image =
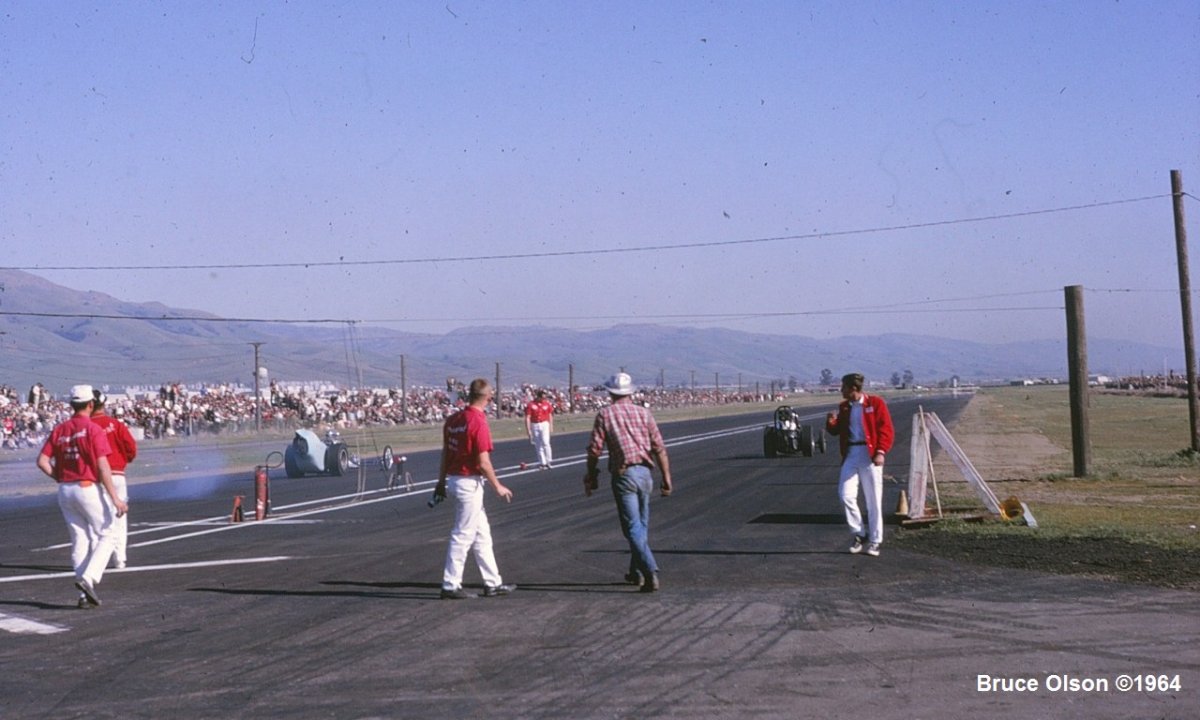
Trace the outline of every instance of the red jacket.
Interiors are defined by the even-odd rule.
[[[863,421],[868,451],[872,458],[877,451],[886,453],[891,449],[894,439],[894,428],[886,402],[880,397],[863,393]],[[851,406],[850,400],[843,400],[839,406],[836,420],[827,421],[826,429],[830,434],[838,436],[841,454],[844,459],[848,453],[849,443],[849,425]]]
[[[58,482],[99,482],[98,458],[107,456],[111,450],[106,435],[101,428],[85,415],[76,414],[54,428],[44,444],[41,453],[51,459],[54,478]]]
[[[526,415],[530,423],[548,422],[554,411],[553,405],[549,402],[545,400],[531,402],[526,408]]]
[[[94,412],[90,419],[105,431],[111,450],[108,456],[111,472],[123,474],[128,463],[135,459],[137,452],[136,442],[125,424],[103,413],[103,411]]]
[[[487,418],[483,411],[476,407],[469,405],[448,418],[443,425],[443,468],[446,475],[471,476],[483,474],[480,459],[481,453],[490,452],[494,449]]]

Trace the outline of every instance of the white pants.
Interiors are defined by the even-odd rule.
[[[117,565],[124,565],[127,561],[128,512],[114,519],[114,559]],[[118,496],[123,502],[128,503],[127,481],[124,473],[114,472],[112,476],[112,481]]]
[[[461,589],[466,558],[469,552],[473,553],[485,585],[489,587],[498,587],[503,583],[495,560],[489,523],[484,507],[484,494],[487,481],[483,476],[452,476],[447,477],[448,494],[456,500],[455,524],[451,533],[445,561],[442,589],[454,590]]]
[[[873,463],[866,446],[851,446],[841,468],[839,480],[839,493],[845,513],[847,523],[854,534],[861,537],[866,537],[869,543],[882,543],[883,537],[882,507],[883,475],[883,467]],[[868,519],[867,531],[865,533],[858,501],[858,494],[861,481],[866,502]]]
[[[58,483],[58,503],[67,524],[72,546],[71,555],[76,581],[87,580],[98,585],[112,555],[115,543],[114,529],[116,509],[101,484],[95,483],[85,487],[80,483]]]
[[[537,452],[539,465],[544,465],[549,466],[552,462],[551,435],[550,424],[547,420],[543,422],[531,423],[532,437],[532,442],[535,447]]]

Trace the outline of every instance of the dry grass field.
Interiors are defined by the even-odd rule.
[[[1094,575],[1170,587],[1200,589],[1200,458],[1189,451],[1187,400],[1092,393],[1090,400],[1092,460],[1089,477],[1073,478],[1068,389],[1064,386],[991,388],[978,393],[950,431],[999,498],[1015,496],[1028,504],[1040,527],[1033,529],[1017,523],[944,521],[926,529],[902,529],[895,541],[904,548],[992,565]],[[966,513],[983,507],[952,463],[941,454],[934,462],[943,509]]]

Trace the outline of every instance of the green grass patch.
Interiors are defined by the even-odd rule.
[[[1037,520],[1038,529],[1001,521],[972,522],[950,519],[920,530],[902,529],[894,538],[900,547],[983,564],[1041,570],[1054,573],[1086,574],[1169,587],[1200,589],[1200,459],[1188,446],[1190,434],[1186,399],[1091,394],[1089,408],[1092,460],[1088,477],[1074,477],[1068,470],[1054,469],[1026,481],[996,481],[984,474],[997,497],[1015,496],[1026,502]],[[951,428],[952,433],[983,433],[985,437],[1037,432],[1070,454],[1071,435],[1068,387],[1049,387],[988,389],[972,402],[983,402],[980,420],[962,428]],[[943,507],[982,507],[971,488],[962,482],[940,481],[938,487]],[[1019,469],[997,476],[1021,477]]]

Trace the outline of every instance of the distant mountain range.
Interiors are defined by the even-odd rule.
[[[22,271],[0,269],[0,382],[24,391],[35,381],[60,394],[77,381],[110,386],[157,386],[164,382],[253,384],[254,343],[260,343],[260,360],[272,379],[283,381],[328,381],[343,385],[399,386],[403,355],[407,384],[439,386],[448,378],[494,377],[499,362],[502,384],[531,383],[565,386],[572,364],[576,383],[590,386],[622,367],[640,384],[713,386],[767,386],[772,380],[815,385],[826,368],[836,377],[855,369],[880,382],[910,370],[916,383],[929,385],[956,376],[966,382],[1067,375],[1065,339],[989,344],[928,336],[893,334],[826,339],[644,324],[619,325],[606,330],[578,331],[538,326],[461,328],[442,335],[410,333],[390,329],[225,321],[212,314],[151,303],[128,303],[102,293],[75,291]],[[1182,350],[1114,340],[1088,338],[1089,369],[1093,373],[1120,375],[1184,367]]]

